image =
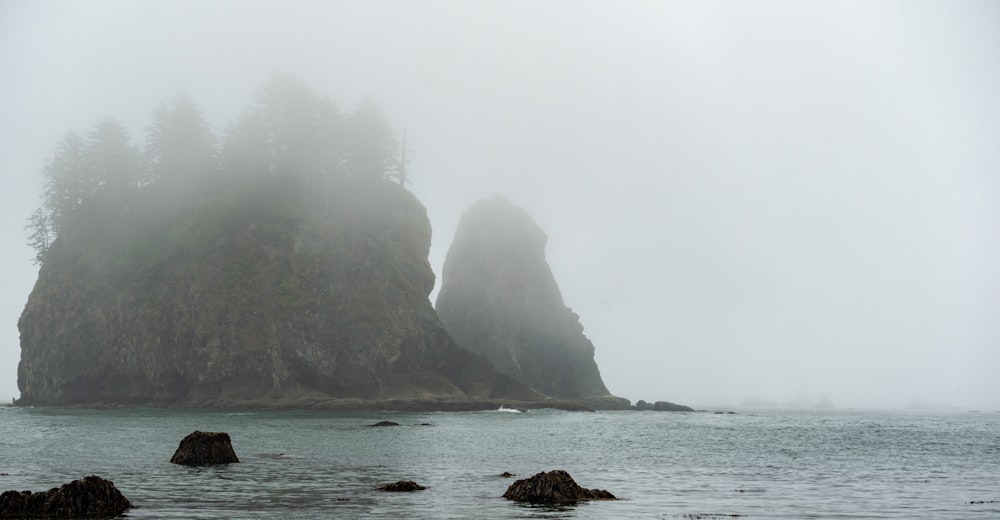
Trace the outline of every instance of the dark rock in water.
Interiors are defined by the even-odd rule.
[[[463,214],[444,265],[441,288],[435,306],[439,316],[448,331],[460,345],[486,357],[501,372],[552,397],[580,400],[592,408],[623,409],[630,407],[628,400],[612,396],[603,382],[594,358],[594,346],[585,335],[578,315],[565,305],[554,276],[545,258],[546,235],[524,210],[501,198],[479,201]]]
[[[509,500],[524,502],[539,502],[543,503],[572,502],[587,500],[616,500],[615,496],[606,490],[581,488],[565,470],[554,470],[549,472],[541,472],[529,478],[515,481],[502,496]]]
[[[692,412],[695,410],[692,408],[687,406],[665,401],[657,401],[652,405],[652,410],[657,411],[683,411]]]
[[[654,403],[649,403],[643,400],[638,400],[632,408],[635,410],[648,411],[650,410],[655,411],[696,411],[692,408],[687,406],[665,401],[657,401]]]
[[[395,422],[389,421],[380,421],[380,422],[370,425],[370,427],[383,427],[396,426],[400,426],[400,424]]]
[[[239,463],[238,458],[232,446],[228,433],[222,432],[207,432],[195,431],[184,438],[169,462],[176,464],[195,466],[199,465],[216,464]]]
[[[497,476],[499,476],[505,478],[510,478],[515,476],[517,475],[506,471]]]
[[[120,515],[133,506],[110,481],[97,476],[90,476],[76,480],[45,492],[15,491],[7,491],[0,495],[0,518],[73,518],[90,516],[113,517]]]
[[[426,487],[418,484],[413,481],[399,481],[394,483],[379,487],[378,490],[393,492],[406,492],[417,491],[426,489]]]

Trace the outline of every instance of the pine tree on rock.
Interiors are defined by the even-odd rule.
[[[130,143],[130,138],[124,126],[111,117],[101,120],[88,135],[86,147],[86,156],[91,182],[97,188],[116,197],[125,192],[138,186],[140,167],[140,156],[137,149]]]
[[[216,139],[193,100],[185,93],[176,96],[170,104],[161,104],[153,113],[153,123],[147,128],[145,155],[148,166],[148,177],[144,182],[189,182],[195,179],[203,178],[217,168]]]
[[[373,179],[382,179],[390,172],[396,170],[397,156],[397,145],[391,129],[379,109],[372,103],[366,99],[356,111],[352,113],[348,121],[347,166],[351,174]]]

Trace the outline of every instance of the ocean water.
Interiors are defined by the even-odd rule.
[[[123,410],[32,409],[2,407],[0,415],[0,490],[45,490],[91,474],[110,479],[137,507],[126,514],[134,519],[311,518],[734,518],[1000,518],[1000,413],[917,413],[840,411],[739,411],[735,414],[639,412],[565,412],[561,411],[440,413],[312,412],[299,411],[235,412],[143,409]],[[506,470],[522,477],[554,469],[566,469],[583,487],[607,489],[622,499],[552,507],[521,505],[500,497],[513,480],[497,476]],[[181,438],[195,430],[228,432],[242,463],[202,468],[184,467],[168,463]],[[411,493],[381,493],[376,486],[411,479],[429,489]],[[381,419],[401,423],[400,427],[369,428]]]

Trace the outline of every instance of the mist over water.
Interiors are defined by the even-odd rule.
[[[288,72],[347,111],[369,98],[377,103],[398,134],[407,131],[412,190],[427,208],[434,231],[430,262],[438,276],[459,217],[474,201],[500,193],[526,210],[549,236],[547,257],[566,302],[580,317],[610,392],[634,400],[668,400],[697,406],[738,404],[750,397],[781,404],[812,405],[826,395],[835,406],[896,408],[912,403],[1000,410],[1000,319],[1000,181],[996,175],[1000,159],[1000,68],[1000,7],[990,2],[691,2],[212,2],[3,2],[0,6],[0,143],[4,254],[0,339],[0,399],[15,397],[19,343],[15,324],[37,275],[23,227],[41,197],[41,170],[66,131],[84,132],[109,115],[121,120],[139,146],[157,105],[187,91],[220,137],[273,72]]]

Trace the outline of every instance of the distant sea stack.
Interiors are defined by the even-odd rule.
[[[18,324],[22,349],[18,375],[21,405],[143,405],[431,409],[493,408],[499,402],[526,404],[544,397],[497,371],[485,359],[462,348],[449,336],[427,299],[435,280],[427,259],[432,234],[424,207],[408,191],[387,181],[350,177],[336,181],[323,197],[288,178],[240,179],[223,188],[191,194],[181,208],[162,202],[162,192],[135,193],[126,206],[84,205],[52,244]],[[558,375],[550,387],[566,395],[606,394],[591,360],[585,376]],[[566,358],[571,366],[585,366],[586,351]],[[571,347],[587,350],[589,343]]]
[[[578,316],[564,304],[560,291],[545,257],[546,235],[524,210],[501,198],[478,201],[463,215],[445,261],[441,288],[435,306],[439,316],[449,332],[460,345],[487,358],[503,373],[549,396],[581,400],[596,408],[627,408],[629,401],[611,395],[603,382],[594,358],[594,346],[584,334]]]

